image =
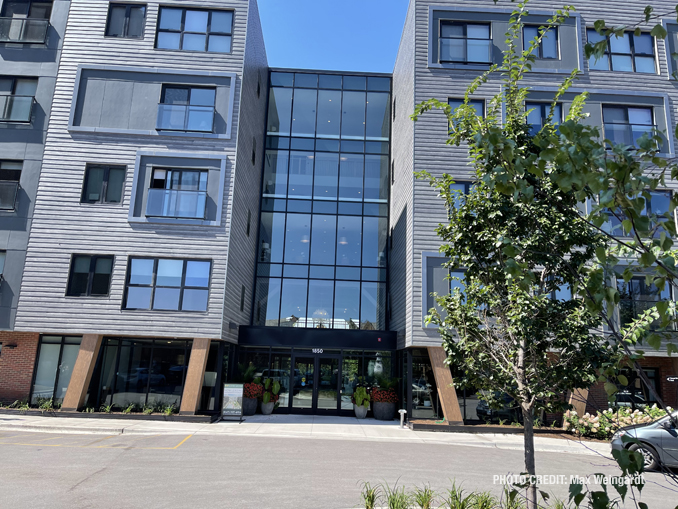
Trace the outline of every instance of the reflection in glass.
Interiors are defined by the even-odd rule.
[[[268,122],[267,129],[268,134],[286,136],[290,136],[292,105],[292,89],[284,88],[271,88],[269,98]]]
[[[289,182],[288,194],[290,198],[295,198],[312,199],[314,152],[300,152],[292,151],[290,155]]]
[[[336,410],[338,405],[339,362],[339,358],[319,358],[318,380],[317,409],[324,410]]]
[[[383,203],[387,203],[389,190],[389,160],[388,156],[365,155],[365,182],[364,197],[365,201],[378,201]]]
[[[295,359],[292,396],[292,407],[296,409],[311,409],[313,404],[315,357],[308,358],[296,357]]]
[[[368,217],[363,218],[363,247],[362,266],[369,267],[386,267],[386,254],[387,238],[388,222],[386,218]]]
[[[309,264],[310,230],[311,216],[308,214],[287,214],[287,220],[285,242],[285,263],[305,264]]]
[[[336,245],[336,216],[330,215],[313,215],[312,231],[311,256],[310,263],[320,265],[334,265],[335,261]]]
[[[306,315],[307,280],[303,279],[284,279],[283,281],[280,316],[281,314],[280,326],[295,327],[304,327]]]
[[[265,156],[263,183],[263,189],[262,196],[266,198],[285,198],[287,191],[287,183],[289,159],[289,152],[285,151],[267,150]]]
[[[150,285],[153,283],[153,279],[154,259],[146,259],[132,258],[131,263],[130,277],[129,284]]]
[[[332,328],[332,322],[334,283],[330,280],[309,280],[308,303],[308,320],[306,324],[306,328]]]
[[[340,159],[339,200],[362,201],[364,160],[363,154],[342,154]]]
[[[361,255],[361,236],[362,218],[358,216],[339,216],[337,230],[337,256],[336,261],[337,265],[343,265],[356,267],[360,267]]]
[[[369,92],[367,95],[366,140],[384,141],[388,141],[390,130],[390,94],[386,93],[379,93]]]
[[[261,218],[260,231],[259,252],[258,261],[263,262],[282,263],[283,259],[284,236],[285,230],[285,213],[279,213],[261,212]]]
[[[281,291],[281,279],[257,278],[256,286],[255,305],[253,319],[254,325],[263,326],[279,326],[279,320],[280,299]]]
[[[343,96],[341,137],[347,139],[364,139],[365,135],[365,118],[366,96],[365,92],[344,92]]]
[[[323,153],[318,152],[315,156],[314,191],[313,198],[317,200],[337,200],[339,165],[339,154]]]
[[[317,91],[308,89],[295,89],[294,94],[294,104],[292,120],[292,136],[315,137],[316,110],[317,96]]]
[[[318,93],[318,106],[317,133],[317,137],[339,138],[340,134],[341,108],[341,92],[332,90],[320,90]]]
[[[363,360],[361,355],[349,355],[348,352],[345,352],[342,359],[341,408],[343,410],[353,410],[353,405],[351,401],[351,398],[358,384],[359,379],[363,377]]]
[[[335,298],[333,328],[338,329],[358,329],[360,317],[359,313],[360,291],[360,283],[356,281],[335,281]]]
[[[361,315],[360,328],[364,330],[385,330],[386,291],[386,285],[382,283],[363,282],[361,294]]]
[[[169,259],[162,259],[158,261],[156,285],[159,286],[168,286],[179,287],[181,286],[181,282],[183,270],[183,260]]]
[[[34,404],[40,399],[48,399],[53,397],[55,384],[58,370],[59,358],[60,348],[61,350],[60,337],[58,344],[48,344],[44,338],[40,346],[38,363],[36,370],[31,402]]]
[[[291,363],[291,355],[287,354],[274,354],[271,355],[271,362],[270,369],[264,371],[262,375],[263,378],[269,378],[280,383],[279,400],[279,405],[281,409],[289,408],[290,385]]]

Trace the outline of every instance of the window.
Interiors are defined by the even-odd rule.
[[[35,101],[34,97],[37,89],[38,80],[34,78],[11,77],[7,76],[0,76],[0,122],[31,122],[33,105]]]
[[[656,74],[654,43],[654,38],[648,33],[635,34],[631,32],[625,32],[622,37],[611,36],[607,43],[607,47],[603,56],[599,60],[593,55],[589,61],[589,69],[594,70],[607,70]],[[594,44],[602,41],[606,38],[593,29],[587,29],[588,43]]]
[[[492,46],[490,24],[484,24],[466,23],[443,21],[440,27],[440,42],[439,59],[441,63],[474,63],[487,64],[491,62],[491,50]]]
[[[539,59],[559,59],[558,40],[558,30],[556,26],[547,30],[544,34],[538,46],[535,50],[535,56]],[[523,26],[523,46],[524,50],[528,50],[533,41],[539,37],[539,26],[528,26]]]
[[[15,208],[19,187],[22,168],[22,162],[16,161],[4,161],[0,160],[0,211],[11,211]]]
[[[456,288],[462,288],[462,282],[454,278],[463,278],[463,271],[451,271],[443,265],[448,262],[448,259],[436,256],[424,256],[425,283],[424,288],[425,292],[422,296],[423,300],[422,305],[422,321],[423,323],[431,308],[435,308],[439,313],[443,313],[443,309],[438,304],[435,298],[432,294],[435,293],[439,296],[445,296],[449,294]],[[425,323],[422,325],[426,327]]]
[[[54,403],[61,403],[65,396],[79,351],[81,339],[80,337],[46,336],[41,336],[38,351],[31,397],[31,404],[39,404],[45,400],[54,399]]]
[[[645,135],[652,136],[655,127],[653,119],[653,109],[649,107],[621,106],[612,105],[603,105],[604,136],[614,144],[620,144],[632,146],[636,146],[638,139]]]
[[[450,190],[455,191],[454,208],[458,207],[462,204],[463,196],[469,193],[471,188],[474,184],[473,182],[465,181],[457,181],[450,185]]]
[[[6,258],[6,251],[0,251],[0,281],[3,279],[4,269]]]
[[[485,100],[477,100],[471,99],[468,104],[476,110],[476,114],[481,117],[485,116]],[[464,99],[458,99],[449,99],[448,102],[453,112],[460,106],[464,103]]]
[[[665,232],[670,238],[671,234],[658,224],[667,221],[673,221],[673,213],[669,213],[670,207],[671,191],[648,191],[649,199],[645,199],[645,206],[641,216],[657,216],[657,223],[654,223],[655,229],[652,236],[659,239],[661,232]],[[618,216],[623,218],[620,213],[615,215],[609,210],[607,211],[609,219],[603,226],[604,231],[619,237],[626,236],[634,236],[634,232],[630,231],[627,235],[624,231]],[[641,198],[643,196],[636,196]]]
[[[552,103],[543,103],[525,102],[525,108],[528,113],[527,116],[527,122],[531,127],[530,134],[534,136],[543,128],[551,111]],[[553,116],[552,121],[554,125],[558,125],[562,120],[562,105],[558,103],[553,109]]]
[[[86,255],[74,255],[72,259],[68,286],[66,296],[106,296],[109,294],[114,256]]]
[[[126,171],[126,167],[95,165],[88,165],[86,169],[81,203],[121,203]]]
[[[160,169],[153,169],[152,178],[147,200],[146,217],[162,217],[192,219],[205,219],[207,195],[208,171],[196,170]]]
[[[231,51],[232,28],[233,22],[233,11],[208,11],[202,10],[161,7],[160,10],[156,48],[163,49],[188,50],[192,51],[228,53]]]
[[[620,278],[617,281],[617,287],[620,295],[619,310],[619,320],[621,325],[625,326],[638,317],[645,311],[654,306],[660,301],[671,300],[671,293],[669,285],[665,286],[664,290],[660,291],[652,283],[647,284],[645,276],[634,276],[628,283]]]
[[[215,112],[216,88],[171,86],[167,85],[163,87],[158,113],[157,130],[196,132],[213,132]]]
[[[208,294],[211,266],[211,261],[201,260],[166,259],[130,258],[128,270],[128,278],[125,299],[122,309],[135,310],[153,310],[206,312],[208,305]]]
[[[656,403],[656,399],[638,375],[635,370],[623,369],[620,373],[627,377],[628,385],[618,385],[618,391],[615,395],[615,405],[618,407],[630,407],[635,410],[637,408],[642,409],[648,405]],[[651,387],[658,393],[660,393],[660,383],[659,370],[656,368],[641,368],[649,380]]]
[[[6,0],[0,13],[0,42],[45,44],[52,7],[52,1],[38,0]]]
[[[129,38],[142,38],[143,34],[146,10],[146,6],[138,4],[119,4],[111,3],[109,9],[108,20],[106,30],[106,36],[112,37]]]

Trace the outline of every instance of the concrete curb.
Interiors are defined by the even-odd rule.
[[[124,434],[124,428],[105,428],[81,427],[47,426],[25,425],[0,425],[0,431],[17,431],[30,432],[53,433],[76,434]]]

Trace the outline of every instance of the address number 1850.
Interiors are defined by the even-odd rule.
[[[318,348],[314,348],[313,350],[312,348],[312,352],[315,354],[321,354],[323,353],[323,349]]]

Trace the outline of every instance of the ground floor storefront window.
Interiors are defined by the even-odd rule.
[[[57,336],[41,336],[39,344],[34,379],[31,396],[31,404],[37,405],[44,401],[52,399],[54,404],[60,404],[64,399],[79,350],[81,341],[81,337]]]
[[[127,339],[105,338],[101,350],[90,388],[88,406],[99,408],[103,406],[112,406],[117,409],[126,409],[133,405],[137,407],[165,405],[173,405],[179,409],[192,345],[191,340],[139,339]]]

